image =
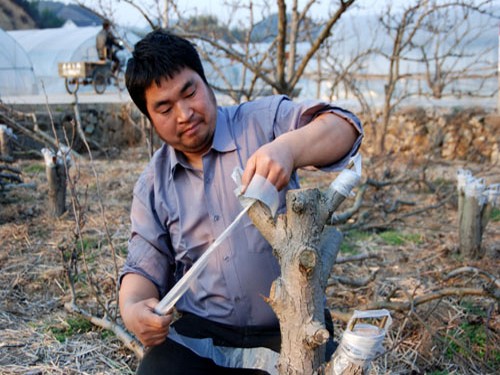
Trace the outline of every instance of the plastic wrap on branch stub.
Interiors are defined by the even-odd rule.
[[[347,198],[352,193],[352,189],[358,184],[361,178],[362,170],[362,161],[361,154],[357,154],[351,158],[351,163],[353,163],[354,168],[352,169],[345,168],[330,185],[329,190],[336,192]]]
[[[477,178],[472,175],[471,171],[462,169],[457,170],[457,188],[459,192],[467,197],[471,197],[477,199],[479,205],[482,206],[488,204],[496,206],[498,198],[500,195],[500,184],[492,184],[487,186],[483,178]]]
[[[274,218],[279,207],[279,195],[276,187],[261,175],[255,174],[246,189],[245,193],[241,195],[241,185],[242,187],[241,179],[243,172],[241,168],[237,167],[233,170],[232,177],[238,187],[234,191],[243,207],[245,207],[255,202],[255,200],[259,200],[267,206],[271,212],[271,213]]]
[[[378,355],[384,352],[383,342],[388,329],[392,323],[392,319],[389,311],[385,309],[377,310],[355,311],[348,323],[346,329],[343,334],[339,345],[332,357],[330,370],[327,374],[338,375],[343,374],[345,370],[354,367],[361,369],[363,374],[368,373],[372,360]]]
[[[12,129],[3,124],[0,124],[0,133],[5,133],[8,137],[13,139],[17,139],[17,136],[14,134]]]
[[[494,207],[496,207],[498,204],[499,199],[500,195],[500,183],[498,184],[493,184],[488,187],[483,194],[486,198],[488,203]]]
[[[457,187],[460,192],[464,192],[465,186],[471,181],[475,179],[472,175],[471,171],[462,169],[457,170]]]
[[[61,146],[56,155],[51,149],[45,148],[42,149],[41,152],[44,157],[45,164],[49,167],[53,167],[57,165],[64,165],[65,162],[68,168],[71,166],[71,149],[66,146]]]

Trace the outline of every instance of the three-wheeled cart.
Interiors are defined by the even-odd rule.
[[[65,88],[69,94],[74,94],[78,89],[81,83],[82,85],[92,84],[95,91],[98,95],[104,93],[108,85],[113,84],[121,91],[125,89],[125,79],[123,70],[120,68],[114,75],[111,70],[111,62],[102,60],[100,61],[66,62],[58,63],[59,76],[65,78]]]

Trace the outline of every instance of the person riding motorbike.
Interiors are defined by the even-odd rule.
[[[117,49],[121,50],[125,49],[123,43],[120,39],[115,36],[111,30],[111,24],[109,20],[104,20],[103,22],[101,31],[97,34],[96,39],[96,47],[99,59],[102,60],[111,60],[112,63],[111,70],[114,76],[120,65],[120,60],[117,55]]]

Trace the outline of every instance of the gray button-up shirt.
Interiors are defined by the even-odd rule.
[[[294,103],[284,96],[274,96],[235,106],[218,108],[217,122],[212,147],[203,158],[203,171],[195,170],[188,164],[183,156],[168,145],[164,145],[156,152],[135,186],[131,214],[132,227],[127,260],[121,274],[132,273],[140,274],[154,282],[162,297],[235,218],[242,208],[234,192],[236,186],[230,176],[237,165],[243,169],[248,159],[259,147],[284,133],[305,125],[322,112],[333,112],[345,118],[359,130],[360,134],[350,153],[337,163],[322,169],[330,171],[342,169],[357,150],[361,141],[362,128],[358,119],[351,113],[323,102],[312,102]],[[233,232],[210,257],[208,264],[186,293],[177,303],[176,308],[214,321],[237,326],[273,326],[277,324],[277,317],[262,297],[269,295],[271,283],[279,276],[280,270],[271,248],[253,225],[248,217],[244,217]],[[300,187],[295,172],[286,188],[280,192],[280,213],[285,209],[285,195],[287,190]]]

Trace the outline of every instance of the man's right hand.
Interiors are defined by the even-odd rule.
[[[156,286],[141,275],[133,274],[128,274],[123,277],[120,290],[120,310],[122,318],[126,326],[141,342],[144,346],[155,346],[163,343],[166,339],[173,316],[173,311],[170,311],[165,315],[160,316],[154,312],[154,308],[159,301]]]

